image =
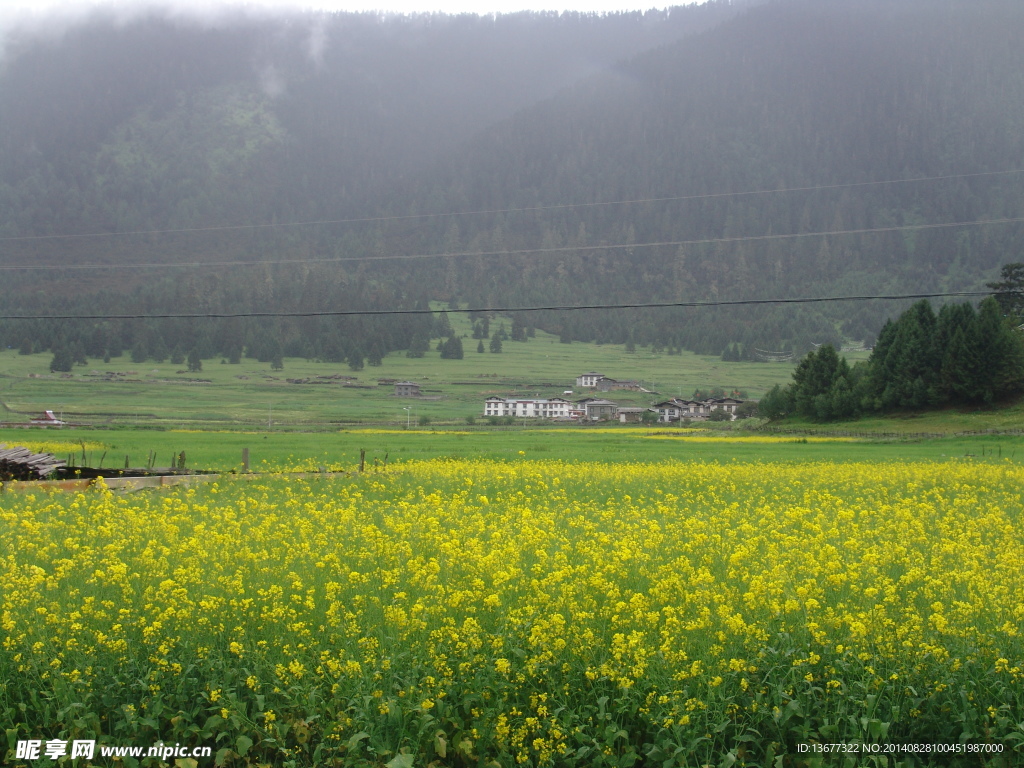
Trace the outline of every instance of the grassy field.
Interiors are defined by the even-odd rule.
[[[531,460],[530,437],[516,442],[526,455],[510,460],[417,460],[374,474],[304,480],[270,477],[132,494],[7,494],[0,497],[0,559],[4,641],[0,648],[0,725],[7,734],[7,764],[38,766],[13,758],[18,739],[95,739],[102,745],[176,744],[210,747],[218,766],[350,766],[354,768],[624,766],[894,766],[1018,766],[1024,758],[1024,550],[1021,533],[1023,470],[1016,462],[836,461],[603,463]],[[815,753],[814,744],[854,745],[843,756]]]
[[[755,399],[777,383],[787,383],[792,373],[792,363],[724,363],[716,357],[691,355],[655,355],[643,348],[628,354],[621,345],[559,344],[557,338],[538,331],[536,337],[525,343],[506,342],[502,354],[475,353],[476,340],[464,338],[465,356],[462,360],[441,360],[435,350],[420,359],[410,359],[400,352],[387,356],[381,366],[353,372],[347,366],[286,358],[283,372],[272,372],[269,365],[246,359],[236,365],[204,360],[202,372],[190,374],[168,363],[132,364],[127,357],[75,367],[71,374],[50,374],[51,354],[22,356],[10,349],[0,352],[0,421],[23,421],[47,409],[62,413],[66,420],[99,425],[229,426],[277,424],[309,429],[332,424],[359,422],[400,424],[424,416],[436,422],[464,422],[466,416],[479,416],[488,395],[557,397],[574,386],[577,375],[593,370],[618,379],[639,380],[656,394],[616,392],[608,396],[621,404],[646,406],[666,396],[689,396],[698,388],[740,389]],[[423,398],[396,399],[391,385],[378,385],[380,379],[412,380],[422,385]],[[470,331],[463,316],[450,316],[457,331]],[[316,377],[353,376],[347,387],[340,380]],[[317,383],[291,384],[286,379],[306,379]]]
[[[125,356],[106,363],[94,360],[68,374],[49,373],[50,354],[19,356],[15,350],[0,350],[0,422],[22,423],[45,410],[53,410],[70,422],[97,427],[271,431],[332,431],[354,424],[397,427],[416,424],[423,416],[435,425],[464,425],[467,417],[480,417],[486,396],[554,397],[572,388],[580,372],[595,370],[614,378],[639,380],[651,393],[616,391],[606,395],[621,405],[645,407],[670,396],[691,396],[696,389],[740,390],[755,400],[776,384],[789,384],[793,368],[791,363],[723,363],[719,358],[692,354],[656,355],[643,348],[628,354],[622,345],[559,344],[557,338],[541,331],[527,343],[506,342],[502,354],[475,353],[475,340],[466,338],[464,360],[441,360],[435,350],[416,360],[397,352],[385,358],[382,365],[354,372],[345,365],[286,359],[284,372],[271,372],[269,365],[246,358],[238,365],[205,360],[203,372],[192,374],[168,363],[136,365]],[[965,431],[1008,430],[1024,428],[1024,400],[985,408],[960,408],[926,413],[871,417],[848,423],[816,424],[789,418],[784,428],[828,432],[851,430],[870,433],[913,433],[952,434]],[[412,380],[422,385],[421,398],[395,398],[392,386],[379,380]],[[457,331],[469,333],[468,321],[460,315],[449,316]],[[866,353],[847,354],[849,361],[866,358]]]
[[[316,471],[321,468],[344,471],[355,470],[362,450],[370,467],[412,460],[482,458],[499,460],[548,459],[607,462],[655,462],[664,460],[728,462],[739,461],[803,462],[823,459],[838,462],[912,460],[963,462],[1024,461],[1024,435],[1000,435],[901,440],[749,433],[727,430],[682,429],[675,427],[603,427],[569,426],[541,428],[467,428],[455,429],[349,428],[337,431],[305,433],[289,431],[267,432],[151,430],[140,429],[0,430],[0,444],[21,445],[73,460],[76,465],[115,467],[148,465],[152,453],[155,467],[170,465],[172,455],[185,451],[189,468],[222,471],[241,470],[242,449],[249,448],[251,471]]]
[[[997,404],[990,407],[968,406],[916,413],[904,413],[881,416],[871,416],[848,422],[834,422],[819,424],[796,418],[790,418],[781,424],[782,428],[825,433],[852,431],[871,433],[890,433],[951,435],[957,433],[992,430],[997,431],[1024,430],[1024,398]]]

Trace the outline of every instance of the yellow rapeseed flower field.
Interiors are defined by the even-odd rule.
[[[281,476],[123,495],[100,489],[78,494],[8,493],[0,496],[0,717],[11,747],[17,739],[92,738],[114,744],[166,742],[215,746],[220,764],[327,765],[768,765],[812,742],[968,745],[975,753],[1024,762],[1024,544],[1022,512],[1024,468],[1008,463],[597,463],[440,461],[407,462],[374,474],[300,480]],[[941,764],[949,755],[918,755],[916,764]]]

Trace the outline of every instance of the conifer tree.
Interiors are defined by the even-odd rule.
[[[994,297],[1002,309],[1004,313],[1020,319],[1024,313],[1024,263],[1006,263],[1001,269],[1000,280],[986,285],[995,291]]]
[[[461,339],[455,336],[450,336],[441,345],[440,356],[444,359],[463,359],[464,354]]]
[[[979,343],[978,356],[984,363],[984,374],[978,382],[976,389],[980,399],[986,403],[991,403],[996,399],[1021,391],[1024,386],[1024,337],[1012,326],[1015,321],[1004,317],[1003,309],[995,298],[989,297],[980,304],[978,315],[978,333]]]
[[[54,347],[54,354],[50,364],[50,372],[71,372],[73,365],[73,359],[71,351],[67,344],[62,342]]]

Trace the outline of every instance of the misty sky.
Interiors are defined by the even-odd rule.
[[[672,2],[654,2],[650,0],[251,0],[229,3],[213,0],[169,0],[159,2],[144,0],[116,0],[101,2],[94,0],[0,0],[0,14],[8,19],[57,15],[74,15],[98,7],[114,7],[127,12],[155,5],[169,7],[181,12],[209,15],[215,6],[227,7],[232,6],[360,11],[376,10],[406,13],[437,11],[452,13],[468,12],[473,13],[513,12],[520,10],[569,10],[603,12],[621,10],[643,10],[671,5],[687,4],[694,0],[676,0]]]

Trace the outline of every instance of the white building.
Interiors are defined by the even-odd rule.
[[[521,399],[504,398],[493,396],[486,399],[484,409],[484,416],[509,416],[517,418],[537,418],[566,419],[570,418],[572,405],[569,401],[562,398],[543,398]]]
[[[588,372],[577,377],[576,382],[577,387],[585,387],[592,388],[596,387],[598,381],[605,378],[603,374],[592,372]]]

